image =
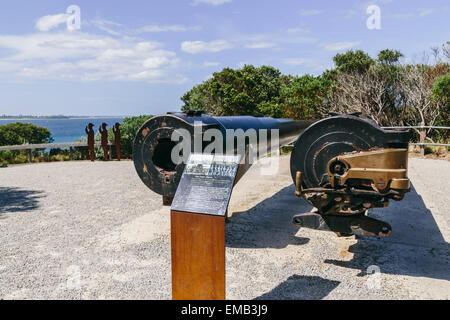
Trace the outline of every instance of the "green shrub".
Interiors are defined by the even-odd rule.
[[[44,127],[39,127],[33,124],[29,123],[16,122],[0,126],[0,146],[31,144],[51,143],[54,141],[49,130]],[[20,164],[28,162],[27,150],[22,150],[20,151],[6,151],[0,152],[0,161],[15,164]],[[37,150],[32,153],[36,157],[40,152]]]
[[[152,115],[140,115],[142,116],[130,117],[125,118],[123,122],[120,127],[121,133],[121,148],[122,158],[132,158],[132,155],[134,140],[138,131],[146,121],[153,117]],[[111,130],[110,137],[112,136],[111,141],[114,141],[114,136]]]
[[[31,144],[50,143],[54,141],[49,130],[44,127],[39,127],[33,124],[29,123],[16,122],[5,125],[0,126],[0,146],[16,145],[27,144]]]

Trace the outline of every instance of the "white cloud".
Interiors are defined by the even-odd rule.
[[[186,81],[186,78],[178,73],[182,66],[175,52],[164,50],[164,44],[157,42],[146,42],[133,38],[112,38],[108,36],[101,36],[78,32],[60,32],[58,33],[39,33],[21,36],[5,35],[0,35],[0,48],[10,49],[11,54],[0,59],[0,78],[68,79],[82,81],[143,81],[151,83],[180,83]]]
[[[350,18],[357,14],[357,11],[352,9],[347,9],[349,10],[341,10],[340,13],[346,18]]]
[[[179,24],[167,25],[161,25],[153,24],[147,25],[137,28],[129,28],[119,23],[99,18],[89,21],[85,21],[82,23],[86,26],[93,26],[111,35],[116,36],[126,35],[129,36],[134,36],[139,35],[145,33],[151,33],[174,32],[179,32],[196,31],[201,30],[201,26],[187,26]]]
[[[97,19],[83,23],[87,26],[93,26],[111,35],[116,36],[124,35],[133,36],[139,35],[145,33],[151,33],[174,32],[179,32],[196,31],[201,30],[201,26],[186,26],[178,24],[170,25],[162,25],[152,24],[133,29],[132,28],[128,28],[123,25],[119,23],[103,19],[97,18]]]
[[[71,15],[65,14],[56,14],[54,15],[47,15],[42,17],[38,19],[35,26],[38,30],[46,32],[57,27],[61,24],[66,23],[68,18]]]
[[[146,52],[154,50],[162,47],[163,46],[162,43],[154,41],[148,41],[146,42],[140,42],[136,44],[135,49],[140,52]]]
[[[131,49],[125,49],[121,48],[119,49],[108,49],[104,51],[97,56],[97,60],[102,61],[113,61],[119,59],[131,58],[135,55],[135,51]]]
[[[110,28],[103,26],[98,26],[99,29],[111,35],[116,36],[120,36],[121,34],[121,33]]]
[[[182,42],[181,46],[181,50],[191,54],[195,54],[209,52],[217,52],[232,48],[232,44],[225,40],[217,40],[209,42],[201,41],[186,41]]]
[[[8,60],[20,61],[42,59],[48,61],[52,61],[65,58],[68,59],[101,52],[109,48],[119,47],[120,45],[118,41],[114,39],[106,37],[98,37],[80,33],[59,32],[61,33],[41,33],[17,36],[15,35],[0,35],[0,47],[15,50],[14,54],[8,57]]]
[[[294,44],[310,44],[318,42],[318,39],[310,37],[306,37],[296,36],[294,37],[288,37],[281,39],[280,40],[281,43]]]
[[[417,10],[419,11],[419,16],[426,16],[431,14],[435,12],[435,9],[431,8],[425,8]]]
[[[170,62],[169,58],[165,56],[155,56],[157,57],[152,57],[147,59],[143,61],[143,67],[153,69],[160,68],[169,64]]]
[[[103,31],[106,32],[111,35],[116,36],[120,36],[121,34],[121,32],[114,30],[113,27],[123,27],[123,25],[112,21],[101,19],[96,19],[92,21],[91,20],[91,24]]]
[[[301,16],[310,16],[320,14],[321,12],[320,10],[312,9],[308,10],[301,10],[300,13]]]
[[[301,66],[310,69],[314,71],[322,71],[326,69],[327,67],[323,65],[318,62],[311,59],[307,59],[298,57],[296,58],[291,58],[285,59],[283,60],[284,64],[295,67]]]
[[[287,33],[296,34],[304,34],[309,33],[309,30],[305,28],[302,28],[299,27],[295,28],[290,28],[286,30]]]
[[[201,28],[197,26],[195,27],[189,27],[181,25],[165,25],[161,26],[157,25],[148,25],[143,27],[142,27],[137,30],[136,33],[149,33],[170,32],[184,32],[194,30],[198,30]]]
[[[288,58],[290,59],[285,59],[284,62],[286,64],[294,66],[298,66],[306,64],[308,60],[301,58]]]
[[[326,51],[339,51],[351,49],[360,44],[360,42],[336,42],[332,43],[326,43],[322,45]]]
[[[195,6],[201,4],[206,4],[215,6],[220,5],[231,2],[233,0],[194,0],[191,4]]]
[[[220,66],[221,63],[219,62],[215,62],[205,61],[203,64],[203,66],[208,67],[215,67]]]
[[[411,14],[410,12],[408,13],[397,13],[392,15],[393,18],[396,19],[400,20],[412,18],[414,16],[412,12]]]
[[[251,49],[262,49],[271,48],[277,45],[275,44],[277,43],[269,42],[256,42],[254,43],[246,44],[245,47]]]

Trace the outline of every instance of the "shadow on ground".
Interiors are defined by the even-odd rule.
[[[349,261],[344,261],[328,259],[324,262],[342,267],[362,270],[358,276],[364,276],[369,265],[377,265],[382,273],[394,274],[450,280],[450,246],[445,240],[431,212],[427,207],[422,198],[412,185],[410,193],[406,194],[405,199],[400,202],[391,202],[391,206],[382,210],[377,210],[368,215],[390,223],[393,231],[390,237],[385,238],[373,237],[358,237],[358,242],[351,246],[348,251],[354,254],[353,258]]]
[[[342,267],[361,270],[360,276],[365,275],[368,267],[372,265],[378,266],[382,273],[394,274],[450,280],[450,246],[445,240],[431,212],[413,186],[411,186],[411,192],[406,194],[405,199],[399,202],[391,201],[389,208],[375,210],[368,215],[391,224],[393,231],[390,237],[357,237],[358,242],[350,247],[348,252],[353,253],[353,258],[349,261],[328,259],[324,262]],[[311,211],[312,206],[303,199],[294,197],[294,185],[282,189],[271,197],[266,199],[247,211],[234,213],[227,223],[226,232],[226,246],[237,248],[283,248],[289,245],[300,245],[308,243],[311,239],[295,236],[299,229],[293,225],[291,221],[293,215],[298,213]]]
[[[271,197],[266,199],[247,211],[233,213],[232,217],[228,221],[226,227],[226,246],[237,248],[284,248],[289,245],[301,245],[309,242],[309,238],[304,238],[295,236],[299,229],[292,224],[292,215],[311,210],[312,206],[302,198],[296,198],[294,195],[294,186],[292,185],[282,189]]]
[[[45,196],[42,191],[30,190],[25,190],[18,188],[0,187],[0,218],[3,214],[8,213],[30,211],[39,208],[39,199]]]
[[[316,276],[307,276],[293,275],[270,291],[256,298],[256,300],[317,300],[322,299],[325,297],[341,283],[338,281],[324,279]]]

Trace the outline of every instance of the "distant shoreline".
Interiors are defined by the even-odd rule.
[[[82,116],[54,117],[48,116],[50,117],[0,117],[0,121],[3,120],[11,121],[32,120],[64,120],[83,119],[122,119],[127,117],[129,116]]]

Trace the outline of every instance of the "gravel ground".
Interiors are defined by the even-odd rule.
[[[449,192],[450,161],[410,159],[410,174],[414,190],[401,202],[392,203],[389,208],[371,212],[393,225],[393,234],[389,237],[339,238],[330,233],[297,228],[291,224],[292,214],[308,211],[311,207],[302,199],[296,198],[289,173],[288,157],[283,157],[277,177],[260,175],[261,163],[256,164],[237,185],[233,193],[229,211],[231,216],[226,226],[227,246],[227,299],[450,299],[449,238]],[[25,165],[0,169],[0,299],[171,299],[170,239],[169,208],[161,206],[161,197],[148,190],[136,175],[131,161],[117,162],[72,162]]]

